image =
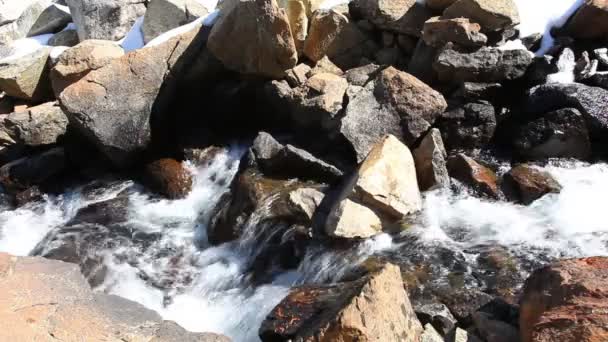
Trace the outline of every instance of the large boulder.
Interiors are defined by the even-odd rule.
[[[391,229],[390,225],[421,209],[422,202],[417,180],[414,160],[409,149],[394,136],[389,135],[385,137],[375,145],[357,171],[351,178],[342,190],[327,220],[325,232],[331,236],[349,238],[358,237],[365,238],[378,233],[383,229]],[[357,212],[361,212],[364,218],[368,218],[367,222],[362,221],[353,225],[357,219]],[[374,215],[377,219],[373,219]]]
[[[331,286],[307,286],[294,288],[286,298],[270,313],[262,324],[259,333],[262,341],[301,341],[305,342],[320,341],[350,341],[354,339],[361,341],[397,341],[410,342],[419,341],[423,330],[413,310],[404,289],[399,267],[387,264],[375,272],[357,281],[349,283],[341,283]]]
[[[486,101],[480,101],[465,104],[441,114],[437,120],[437,125],[441,131],[445,144],[449,150],[460,149],[470,149],[481,148],[488,144],[494,135],[496,129],[497,123],[494,106]]]
[[[387,134],[393,134],[411,146],[430,129],[436,118],[440,114],[446,109],[447,103],[441,94],[413,76],[392,67],[389,67],[380,72],[373,82],[369,82],[366,86],[351,98],[341,121],[340,132],[352,146],[358,162],[364,159],[375,144]]]
[[[569,21],[566,27],[567,31],[575,38],[584,39],[604,39],[608,38],[608,2],[605,0],[586,0],[574,15]]]
[[[447,187],[450,183],[450,179],[448,174],[446,161],[447,157],[447,153],[444,146],[440,131],[434,127],[423,139],[418,147],[413,151],[416,167],[417,176],[419,187],[421,191],[431,190],[437,188]]]
[[[129,31],[135,22],[137,18],[144,15],[146,8],[146,1],[142,0],[65,0],[68,5],[78,32],[79,37],[81,41],[88,39],[97,39],[117,41],[126,36]]]
[[[21,99],[35,102],[47,99],[51,94],[48,63],[49,55],[51,49],[44,47],[19,58],[15,58],[0,60],[0,89],[10,96]]]
[[[431,11],[419,1],[413,0],[355,0],[350,3],[350,12],[356,17],[360,17],[367,20],[375,26],[380,29],[413,36],[420,36],[425,21],[432,17]]]
[[[338,66],[344,70],[359,66],[363,57],[368,58],[372,56],[375,49],[375,45],[368,35],[361,30],[351,19],[335,10],[317,10],[311,19],[309,32],[304,45],[304,55],[314,62],[317,62],[326,56]]]
[[[0,45],[8,44],[13,41],[28,36],[31,30],[37,23],[42,24],[38,20],[41,15],[51,4],[50,0],[30,0],[26,1],[19,1],[3,2],[0,6],[0,34]]]
[[[488,32],[499,31],[519,24],[520,20],[517,6],[514,0],[457,0],[442,13],[445,18],[467,18],[476,23],[480,24],[483,32]]]
[[[146,165],[144,178],[146,183],[152,190],[161,194],[170,199],[177,199],[184,198],[189,194],[192,189],[193,181],[191,172],[185,168],[182,163],[170,158],[162,158]]]
[[[68,86],[76,82],[85,76],[90,72],[98,69],[108,64],[113,60],[124,55],[124,50],[118,45],[112,42],[103,40],[85,40],[85,41],[63,52],[58,59],[51,71],[50,76],[54,92],[57,96]]]
[[[523,204],[528,205],[547,194],[560,192],[562,188],[560,184],[547,172],[537,169],[526,164],[520,164],[512,169],[503,176],[502,188],[504,193],[509,199]]]
[[[578,341],[582,342],[603,341],[608,339],[608,276],[608,259],[603,257],[562,260],[535,271],[525,283],[520,309],[520,329],[522,342],[567,341]]]
[[[463,82],[497,82],[516,79],[524,76],[528,68],[533,61],[533,54],[526,50],[521,49],[511,50],[503,50],[496,48],[484,47],[473,52],[468,53],[464,52],[460,52],[448,47],[442,50],[436,58],[433,64],[433,68],[441,81],[458,83]]]
[[[193,21],[208,14],[208,10],[200,1],[194,0],[153,0],[148,3],[141,30],[144,38],[144,42],[147,43],[163,33]]]
[[[227,8],[223,8],[210,33],[207,45],[210,51],[229,69],[243,73],[265,76],[271,78],[282,78],[287,70],[294,67],[297,62],[297,52],[290,28],[288,17],[284,10],[278,7],[276,0],[241,0],[230,2]]]
[[[27,33],[28,36],[35,36],[43,34],[58,32],[69,24],[72,20],[71,14],[62,5],[52,4],[47,6],[42,13],[36,18],[36,20]]]
[[[30,107],[24,111],[11,113],[3,119],[1,126],[3,131],[7,133],[17,144],[33,147],[53,144],[57,143],[58,139],[63,136],[66,132],[68,121],[67,117],[63,111],[56,102],[50,102],[38,106]]]
[[[205,333],[191,333],[171,321],[163,321],[159,314],[139,304],[117,296],[94,292],[86,282],[77,265],[38,257],[16,257],[2,253],[0,257],[0,302],[5,303],[0,309],[0,319],[12,328],[0,330],[0,339],[8,341],[44,341],[50,338],[67,341],[88,340],[86,341],[107,340],[109,335],[118,340],[141,341],[178,341],[229,342],[228,338],[220,335]]]

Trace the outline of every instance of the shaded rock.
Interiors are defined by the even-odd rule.
[[[342,190],[327,220],[326,231],[331,236],[348,238],[357,237],[365,238],[374,235],[404,217],[421,209],[422,204],[416,176],[416,171],[413,158],[408,148],[395,137],[390,135],[385,137],[374,146],[356,173]]]
[[[91,39],[98,39],[116,41],[126,36],[126,35],[137,19],[146,12],[145,0],[113,0],[109,1],[101,0],[65,0],[68,5],[75,25],[76,25],[80,41]]]
[[[361,87],[365,86],[370,79],[374,79],[377,75],[381,68],[379,65],[373,64],[369,64],[367,65],[347,70],[344,76],[345,76],[349,84],[356,86],[361,86]]]
[[[416,318],[406,293],[403,289],[399,267],[388,264],[377,272],[352,283],[341,283],[327,287],[306,286],[292,289],[289,295],[270,313],[262,324],[259,333],[262,341],[296,341],[349,340],[355,336],[363,341],[418,341],[423,331],[422,327]]]
[[[503,176],[503,191],[507,197],[511,200],[528,205],[547,194],[552,193],[559,193],[563,187],[547,172],[541,171],[526,164],[522,164],[513,168]]]
[[[497,176],[492,170],[478,163],[471,158],[463,154],[458,154],[449,157],[447,165],[450,176],[470,187],[478,193],[494,198],[500,198],[500,192],[497,183]]]
[[[61,54],[54,66],[51,70],[50,75],[54,93],[58,96],[65,88],[81,79],[90,72],[98,69],[110,63],[111,61],[124,55],[124,50],[118,45],[113,42],[102,40],[86,40],[81,43],[67,50]]]
[[[593,52],[594,57],[597,58],[598,61],[601,66],[605,68],[608,67],[608,48],[598,48],[600,49],[595,49]]]
[[[519,341],[519,331],[514,327],[504,322],[495,319],[489,314],[482,312],[475,312],[473,315],[473,320],[477,330],[486,341],[505,342],[515,342]]]
[[[336,118],[343,108],[344,97],[348,84],[344,78],[328,73],[322,73],[310,77],[303,86],[297,89],[292,93],[292,97],[295,101],[295,107],[292,114],[293,120],[297,126],[308,127],[312,126],[319,127],[331,127]]]
[[[425,2],[427,7],[431,8],[431,9],[443,12],[443,11],[457,0],[426,0]]]
[[[480,100],[484,100],[493,103],[500,98],[500,95],[503,89],[502,85],[499,83],[485,83],[463,82],[457,90],[452,94],[452,98],[459,100],[463,102],[472,102]]]
[[[543,36],[541,33],[536,33],[525,37],[521,38],[522,43],[526,48],[527,49],[531,51],[535,51],[539,49],[540,48]]]
[[[62,46],[73,47],[79,43],[79,39],[78,35],[77,30],[73,29],[69,29],[58,32],[49,39],[48,44],[50,46]]]
[[[580,39],[605,39],[608,35],[608,3],[604,0],[586,0],[568,22],[566,26],[566,30],[572,37]]]
[[[494,106],[486,101],[480,101],[479,102],[469,103],[455,109],[447,111],[439,116],[436,124],[442,133],[445,144],[449,150],[460,149],[471,149],[483,147],[488,144],[494,135],[497,123]]]
[[[159,314],[139,304],[117,296],[93,292],[81,274],[77,265],[35,257],[14,257],[7,254],[0,254],[1,300],[8,305],[0,310],[0,316],[3,322],[10,325],[12,329],[3,329],[0,333],[0,339],[8,341],[19,341],[48,340],[49,336],[66,341],[85,340],[91,341],[107,339],[110,335],[120,340],[228,342],[228,338],[220,335],[204,333],[194,333],[188,332],[173,322],[163,321]],[[22,308],[17,311],[10,308]]]
[[[43,193],[38,186],[32,186],[25,190],[15,194],[14,198],[15,206],[20,207],[28,203],[39,201],[43,201],[44,197]]]
[[[492,296],[477,290],[472,289],[470,290],[462,290],[452,291],[442,296],[442,301],[448,308],[461,325],[466,326],[470,325],[473,321],[473,314],[492,301]]]
[[[67,167],[64,149],[57,147],[42,153],[28,157],[21,158],[4,165],[0,169],[0,183],[4,188],[10,192],[17,192],[22,191],[34,185],[38,185],[50,180],[54,177],[62,173]]]
[[[68,122],[66,115],[56,102],[51,102],[37,106],[28,108],[26,111],[12,113],[5,117],[2,123],[3,128],[8,135],[18,144],[29,146],[37,146],[48,145],[56,143],[60,137],[66,133]]]
[[[284,10],[280,9],[275,0],[240,0],[233,1],[231,6],[221,12],[209,35],[207,46],[210,51],[229,69],[242,73],[258,75],[271,78],[282,78],[287,70],[294,67],[297,62],[297,53],[294,41],[290,29],[289,20]]]
[[[608,90],[608,72],[604,71],[602,71],[596,73],[587,80],[589,84],[595,86],[603,88],[607,90]]]
[[[191,172],[184,167],[182,163],[173,159],[165,158],[157,160],[146,165],[144,178],[147,184],[152,190],[161,194],[171,199],[185,198],[189,194],[192,189],[193,181]]]
[[[71,15],[55,4],[53,4],[45,8],[36,19],[36,20],[27,33],[27,36],[35,36],[48,33],[54,33],[59,31],[72,21]]]
[[[513,0],[457,0],[443,12],[443,17],[448,18],[467,18],[476,23],[480,24],[483,32],[499,31],[519,24],[520,20],[517,6]]]
[[[421,142],[419,146],[412,152],[415,160],[417,177],[420,190],[423,191],[449,186],[450,182],[446,162],[447,154],[441,136],[441,132],[435,128],[430,130]]]
[[[337,66],[326,56],[321,59],[322,60],[317,61],[314,67],[307,74],[308,77],[311,77],[317,74],[326,73],[330,73],[339,76],[341,76],[345,73]]]
[[[601,257],[563,260],[535,271],[526,282],[524,287],[520,310],[520,324],[521,338],[523,342],[536,341],[601,341],[608,338],[608,292],[606,279],[608,279],[608,259]]]
[[[25,38],[36,23],[41,15],[50,4],[51,4],[49,0],[29,0],[27,1],[19,1],[20,4],[13,5],[14,1],[9,4],[5,2],[1,5],[0,12],[6,11],[6,14],[2,14],[5,18],[3,24],[0,24],[0,45],[8,44],[13,41],[21,38]]]
[[[201,2],[194,0],[155,0],[150,1],[145,12],[143,23],[141,29],[144,38],[144,42],[146,43],[166,32],[189,23],[208,14],[208,10]]]
[[[426,304],[415,308],[416,315],[422,324],[425,325],[425,330],[427,324],[431,324],[432,327],[444,337],[456,327],[457,321],[449,310],[444,304],[438,303],[433,304]]]
[[[433,68],[437,73],[440,80],[446,82],[497,82],[517,79],[524,76],[529,66],[533,60],[533,56],[528,50],[502,50],[495,48],[483,47],[475,52],[467,53],[462,53],[450,48],[443,49],[439,54],[433,64]]]
[[[49,57],[50,48],[41,48],[34,52],[16,59],[8,59],[0,60],[0,90],[2,90],[8,95],[17,98],[35,102],[46,99],[50,96],[50,92],[49,70],[47,62]]]
[[[435,72],[433,69],[433,64],[439,52],[437,49],[427,45],[423,39],[419,39],[413,52],[406,71],[425,82],[432,83],[436,82],[436,77]]]
[[[445,19],[441,19],[437,16],[427,21],[424,25],[422,37],[426,43],[431,46],[440,48],[449,42],[452,42],[457,45],[467,47],[479,47],[485,45],[487,41],[487,37],[480,32],[480,24],[472,23],[467,18]]]
[[[364,18],[375,25],[378,29],[391,31],[402,34],[406,34],[419,37],[425,21],[432,17],[431,11],[422,4],[414,0],[383,1],[365,0],[354,0],[349,5],[351,14],[355,16]]]
[[[402,57],[401,51],[397,46],[384,48],[376,52],[375,59],[376,63],[383,65],[399,65],[403,63],[401,63]]]
[[[591,154],[591,145],[588,131],[585,120],[582,115],[578,110],[570,108],[565,108],[545,114],[516,128],[510,128],[508,134],[512,137],[513,145],[518,155],[524,158],[534,160],[542,160],[550,158],[574,158],[582,160],[586,160]]]
[[[326,56],[339,67],[343,69],[349,69],[353,67],[359,66],[363,57],[370,58],[375,50],[375,45],[371,39],[354,23],[350,21],[348,17],[333,10],[317,10],[311,19],[309,32],[304,47],[304,55],[314,62],[317,62]]]
[[[306,81],[308,79],[307,74],[311,71],[311,67],[307,65],[302,63],[291,69],[287,70],[286,74],[285,79],[291,87],[297,87],[303,85]]]

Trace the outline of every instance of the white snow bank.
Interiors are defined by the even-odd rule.
[[[337,6],[344,4],[347,4],[351,1],[349,0],[326,0],[318,7],[321,9],[330,9]]]
[[[143,24],[144,17],[142,16],[136,20],[131,29],[123,39],[118,42],[124,50],[128,52],[141,48],[145,45],[143,35],[141,28]]]

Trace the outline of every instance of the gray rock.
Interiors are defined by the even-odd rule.
[[[421,191],[431,190],[437,188],[448,187],[450,183],[450,179],[448,174],[446,161],[447,155],[441,136],[441,132],[434,127],[423,139],[418,147],[413,152],[414,158],[416,165],[417,176],[419,187]]]
[[[359,67],[348,70],[344,75],[350,85],[358,86],[362,87],[365,86],[370,79],[374,79],[377,75],[381,68],[379,65],[373,64],[369,64],[364,66]]]
[[[467,331],[457,327],[453,334],[446,339],[447,342],[482,342],[482,340],[473,334]]]
[[[516,342],[520,340],[519,331],[514,327],[504,322],[495,319],[489,314],[482,312],[475,312],[473,315],[473,319],[475,326],[482,337],[487,341],[500,342]]]
[[[62,110],[55,101],[29,108],[25,111],[12,113],[5,117],[2,123],[3,129],[16,143],[32,147],[53,144],[57,142],[58,138],[65,134],[67,127],[68,119]]]
[[[144,36],[144,42],[146,43],[165,32],[191,22],[208,14],[208,10],[200,1],[194,0],[151,0],[146,10],[142,27],[142,32]]]
[[[444,342],[444,340],[442,336],[437,332],[431,324],[427,324],[425,325],[424,326],[424,330],[421,336],[420,341],[421,342]]]
[[[69,7],[81,41],[88,39],[102,39],[116,41],[126,36],[138,17],[143,16],[146,10],[145,0],[66,0]]]
[[[448,150],[461,149],[470,149],[481,148],[490,142],[496,130],[497,122],[494,106],[488,102],[481,101],[465,104],[455,109],[450,110],[440,115],[437,120],[437,125],[441,131],[444,142]]]
[[[38,0],[34,1],[24,1],[23,4],[28,6],[12,5],[13,4],[8,5],[0,4],[0,6],[6,6],[10,7],[9,12],[12,12],[8,16],[15,19],[6,22],[0,26],[0,45],[10,43],[11,41],[26,37],[32,28],[37,22],[40,16],[50,4],[50,0]],[[15,18],[14,15],[18,15]]]
[[[73,47],[79,43],[79,39],[78,35],[77,30],[73,29],[69,29],[58,32],[49,39],[48,45],[53,46],[62,46]]]
[[[72,21],[71,15],[54,4],[53,4],[48,7],[40,14],[35,22],[29,30],[26,36],[34,36],[43,34],[48,33],[53,33],[57,32],[65,27],[69,23]]]
[[[430,324],[433,328],[443,336],[446,335],[454,329],[457,323],[456,320],[448,308],[444,304],[438,303],[431,304],[427,304],[415,307],[415,311],[421,323],[424,325]]]
[[[0,26],[9,23],[16,21],[23,13],[27,8],[39,0],[24,0],[22,1],[3,1],[0,5]]]
[[[45,47],[37,50],[25,56],[14,59],[5,59],[0,62],[0,90],[2,90],[8,95],[13,97],[36,102],[46,99],[51,96],[51,91],[49,77],[49,68],[47,62],[49,58],[50,48]]]

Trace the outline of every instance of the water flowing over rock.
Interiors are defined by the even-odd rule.
[[[282,78],[287,70],[295,66],[297,62],[297,52],[290,28],[288,17],[284,10],[279,8],[275,0],[240,0],[231,2],[227,8],[223,8],[218,19],[210,33],[207,45],[210,51],[229,69],[248,74],[253,74],[271,78]]]
[[[447,164],[450,176],[470,187],[481,194],[486,195],[492,198],[500,198],[500,191],[497,184],[497,176],[493,171],[477,162],[471,158],[461,153],[448,158]]]
[[[535,271],[526,282],[523,294],[520,311],[520,325],[522,342],[561,341],[577,341],[586,342],[607,340],[608,336],[608,291],[606,279],[608,279],[608,259],[601,257],[564,260]]]
[[[350,238],[357,237],[365,238],[374,235],[384,229],[390,229],[389,225],[421,209],[421,198],[416,177],[416,171],[412,155],[408,148],[399,141],[396,137],[389,135],[376,144],[361,165],[342,190],[327,220],[326,231],[330,236]],[[358,220],[363,217],[367,220]]]
[[[480,32],[480,25],[472,22],[465,18],[447,19],[441,19],[437,16],[425,22],[423,30],[422,37],[427,45],[439,48],[450,42],[460,46],[469,47],[479,47],[485,45],[487,41],[487,37]]]
[[[204,333],[190,333],[171,321],[163,321],[157,313],[137,303],[116,296],[92,292],[76,265],[37,257],[14,257],[4,253],[0,254],[1,300],[4,304],[0,312],[3,323],[11,325],[11,329],[3,329],[0,333],[0,340],[48,340],[50,335],[52,339],[71,340],[105,340],[108,336],[127,341],[181,341],[228,342],[229,338],[219,335]]]
[[[4,91],[8,95],[21,99],[33,101],[40,101],[48,98],[50,94],[49,68],[47,63],[49,56],[50,48],[42,48],[21,58],[0,61],[0,89]]]
[[[194,0],[155,0],[149,2],[145,14],[141,30],[144,38],[144,42],[147,43],[163,33],[191,22],[201,17],[205,17],[208,13],[207,9],[201,2]]]
[[[67,116],[55,101],[37,106],[31,107],[24,111],[12,113],[5,117],[2,123],[2,130],[6,132],[17,144],[33,147],[53,144],[58,142],[58,139],[66,133],[68,122]]]
[[[458,0],[446,9],[442,15],[446,18],[457,18],[461,17],[470,19],[472,21],[480,24],[483,32],[489,32],[502,30],[519,24],[520,20],[517,6],[513,0]]]
[[[388,264],[379,270],[360,280],[352,283],[341,283],[331,287],[307,287],[295,288],[268,316],[260,329],[261,341],[345,341],[356,338],[362,341],[419,341],[423,329],[414,312],[403,288],[399,267]]]
[[[526,164],[522,164],[513,168],[503,176],[503,184],[502,182],[503,191],[509,199],[528,205],[545,195],[551,193],[559,193],[563,187],[548,173],[538,170]]]
[[[419,186],[421,191],[431,190],[435,188],[448,187],[450,182],[446,164],[447,153],[444,146],[440,131],[435,128],[430,130],[413,153],[416,165],[416,169]]]
[[[608,3],[604,0],[586,0],[570,20],[567,25],[567,31],[576,38],[587,39],[605,39],[608,35]]]
[[[68,5],[78,32],[79,37],[81,41],[89,39],[98,39],[116,41],[126,36],[138,17],[144,15],[146,9],[145,0],[65,0]]]

